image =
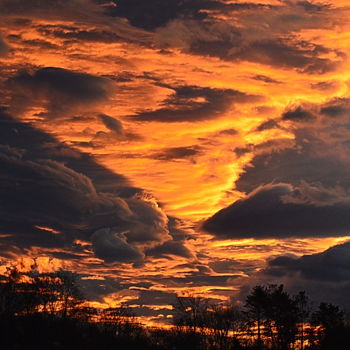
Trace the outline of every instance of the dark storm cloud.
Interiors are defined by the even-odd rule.
[[[312,113],[305,109],[304,109],[300,106],[288,110],[282,114],[282,120],[288,120],[296,122],[309,122],[315,119],[315,117]]]
[[[88,158],[76,151],[63,148],[58,152],[58,142],[29,126],[13,121],[7,114],[1,113],[1,132],[4,136],[1,142],[9,142],[0,146],[0,208],[3,215],[0,221],[1,232],[11,234],[2,240],[21,248],[27,248],[32,246],[71,247],[74,240],[79,239],[92,242],[92,247],[97,256],[108,262],[139,262],[144,256],[142,252],[145,248],[155,247],[170,239],[167,226],[167,217],[153,202],[143,199],[142,195],[133,196],[138,190],[126,187],[119,180],[119,186],[113,185],[110,190],[125,193],[124,198],[111,192],[99,192],[91,179],[81,172],[87,169],[99,181],[103,182],[107,178],[113,178],[106,169],[94,164],[93,160]],[[48,227],[59,232],[55,234],[40,227]],[[79,170],[79,172],[69,167],[68,164]]]
[[[7,81],[7,84],[12,91],[13,95],[12,104],[12,109],[24,110],[28,107],[34,105],[39,101],[45,100],[48,116],[53,117],[65,116],[69,111],[81,108],[88,108],[94,105],[102,102],[106,102],[114,91],[114,83],[107,79],[84,73],[76,72],[60,68],[50,67],[46,67],[38,70],[32,74],[25,71],[19,73]]]
[[[196,146],[189,146],[187,147],[174,147],[165,149],[151,156],[152,158],[160,160],[176,160],[194,157],[200,153],[200,147]]]
[[[329,190],[324,188],[302,183],[298,188],[287,184],[273,184],[260,187],[245,198],[237,201],[228,207],[221,210],[206,221],[203,225],[204,230],[214,234],[217,239],[242,238],[258,238],[313,237],[341,236],[349,234],[350,230],[350,195],[337,189]]]
[[[138,121],[178,122],[191,122],[217,118],[227,110],[232,105],[236,103],[243,103],[255,101],[262,97],[251,95],[235,90],[227,89],[205,88],[194,86],[182,86],[174,89],[176,92],[163,102],[165,107],[152,111],[144,111],[129,117],[132,119]]]

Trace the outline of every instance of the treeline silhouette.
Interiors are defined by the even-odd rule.
[[[127,305],[115,308],[99,309],[90,307],[84,298],[77,281],[76,275],[68,271],[60,271],[49,273],[39,273],[34,264],[30,271],[22,272],[15,267],[7,268],[7,272],[0,282],[0,347],[5,350],[30,349],[85,349],[104,349],[205,350],[237,350],[242,349],[261,350],[265,349],[280,350],[342,350],[350,349],[350,324],[344,313],[338,306],[328,303],[321,303],[315,310],[304,291],[292,296],[285,291],[283,285],[258,285],[252,289],[246,299],[245,304],[239,307],[234,302],[226,303],[215,303],[209,299],[193,296],[178,296],[173,306],[173,329],[149,328],[141,326]]]

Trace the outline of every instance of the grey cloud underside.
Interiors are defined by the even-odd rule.
[[[234,203],[228,207],[223,209],[203,223],[203,229],[214,234],[217,239],[242,238],[270,238],[336,236],[348,235],[350,231],[350,202],[349,197],[343,201],[327,204],[328,193],[323,193],[321,189],[315,189],[315,193],[308,193],[306,189],[301,186],[295,188],[286,184],[278,184],[274,185],[267,185],[258,189],[245,198]]]
[[[255,101],[261,99],[261,97],[244,93],[236,90],[226,89],[205,88],[194,86],[182,86],[177,88],[173,88],[176,92],[163,102],[166,107],[151,111],[142,111],[135,115],[129,116],[129,118],[138,121],[176,122],[189,122],[206,120],[216,118],[226,111],[230,106],[236,103],[243,103]]]
[[[157,254],[168,253],[174,255],[190,255],[182,245],[183,234],[174,221],[168,227],[168,219],[161,210],[140,196],[140,189],[132,187],[124,177],[109,171],[96,163],[92,157],[68,147],[42,132],[16,121],[2,111],[0,117],[0,133],[2,144],[0,148],[0,194],[0,206],[2,214],[0,222],[0,231],[9,235],[2,239],[1,249],[4,254],[15,246],[19,249],[29,248],[33,246],[62,248],[62,254],[67,254],[72,258],[77,258],[86,248],[73,241],[78,240],[89,241],[96,256],[108,262],[142,262],[148,250],[163,246]],[[47,227],[57,230],[61,234],[54,234],[41,227]],[[177,239],[176,243],[164,245],[168,240]],[[169,228],[174,231],[174,239],[169,233]]]

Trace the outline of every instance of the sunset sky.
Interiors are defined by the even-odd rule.
[[[192,294],[223,300],[233,297],[239,302],[251,287],[259,283],[284,283],[289,291],[306,290],[313,299],[330,301],[350,308],[350,75],[350,6],[348,1],[244,0],[0,0],[0,274],[8,264],[17,262],[28,269],[35,257],[40,270],[68,269],[78,273],[85,294],[95,306],[113,306],[128,301],[143,322],[156,325],[171,321],[171,307],[175,294]]]

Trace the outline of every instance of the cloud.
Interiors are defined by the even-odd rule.
[[[180,241],[168,241],[164,243],[164,244],[156,246],[157,247],[151,249],[146,252],[147,256],[151,256],[161,258],[169,258],[172,256],[178,256],[186,258],[193,258],[194,256],[193,252],[188,248],[185,246],[184,242]]]
[[[128,302],[132,305],[170,305],[174,303],[176,299],[176,294],[174,293],[155,290],[141,290],[140,293],[139,297],[140,298],[131,300]]]
[[[216,239],[245,238],[254,238],[258,239],[269,238],[304,237],[320,237],[349,235],[350,229],[350,219],[348,214],[350,209],[350,197],[348,192],[338,188],[328,189],[316,185],[312,186],[304,182],[297,187],[286,184],[273,184],[261,186],[244,198],[221,210],[204,222],[203,229],[215,235]]]
[[[325,9],[328,9],[330,5],[329,4],[313,3],[309,1],[298,1],[297,0],[296,5],[300,6],[306,10],[308,12],[316,12],[321,11]]]
[[[50,67],[46,67],[38,70],[32,74],[25,71],[19,73],[6,82],[12,91],[12,110],[24,110],[29,107],[34,105],[43,103],[47,111],[46,116],[53,118],[65,116],[73,111],[87,110],[96,105],[107,102],[110,97],[115,91],[114,83],[108,79],[84,73],[70,71],[62,68]]]
[[[271,120],[261,124],[256,131],[263,131],[269,128],[278,128],[294,133],[294,139],[287,139],[273,140],[273,147],[266,142],[253,147],[249,147],[244,151],[252,153],[254,157],[236,183],[236,189],[245,192],[250,192],[262,184],[283,182],[296,186],[302,181],[310,183],[319,183],[325,188],[340,186],[346,189],[350,186],[349,178],[350,174],[349,168],[350,164],[349,145],[350,130],[347,119],[350,109],[349,98],[334,98],[322,104],[303,104],[286,109],[280,119]]]
[[[118,136],[124,136],[125,133],[124,130],[123,126],[120,120],[117,119],[104,114],[100,114],[99,117],[103,123],[106,127],[108,129]]]
[[[105,6],[107,15],[125,18],[134,26],[149,30],[154,30],[159,27],[163,27],[169,22],[178,18],[194,19],[199,20],[205,20],[209,17],[211,11],[219,13],[227,13],[233,11],[240,11],[267,8],[270,6],[268,5],[251,3],[228,3],[218,0],[193,0],[189,1],[173,0],[168,0],[166,4],[160,0],[150,0],[146,2],[141,0],[122,0],[118,1],[114,0]]]
[[[278,122],[272,119],[270,119],[260,124],[256,129],[256,131],[263,131],[279,127]]]
[[[185,52],[200,55],[218,57],[227,60],[232,60],[232,54],[236,49],[241,47],[244,43],[241,32],[236,28],[224,21],[201,21],[190,19],[176,19],[169,22],[165,27],[159,28],[156,32],[158,37],[157,38],[160,46],[166,48],[178,48]]]
[[[128,180],[125,176],[113,172],[98,164],[92,156],[86,153],[83,153],[69,147],[64,143],[59,142],[53,137],[32,127],[27,123],[22,123],[14,119],[9,115],[0,109],[0,139],[2,144],[15,148],[24,150],[25,159],[34,161],[41,160],[53,160],[64,164],[75,172],[84,174],[92,180],[97,191],[106,192],[117,192],[122,196],[129,197],[141,191],[140,189],[131,186]]]
[[[87,23],[83,26],[76,24],[72,25],[72,23],[66,24],[39,24],[34,27],[41,34],[48,38],[61,41],[63,45],[98,43],[110,44],[117,43],[134,43],[150,47],[152,40],[152,34],[140,29],[137,29],[131,26],[122,20],[110,19],[106,18],[110,21],[106,26],[101,26],[101,22],[107,22],[105,17],[94,16],[90,20],[92,22],[93,27],[87,25]]]
[[[216,273],[231,273],[239,271],[242,267],[242,263],[238,261],[231,259],[221,259],[219,260],[215,260],[211,262],[208,263],[209,267],[213,269]]]
[[[117,261],[130,263],[131,262],[138,262],[143,260],[144,256],[141,251],[137,248],[129,244],[126,239],[122,234],[115,232],[109,228],[103,228],[96,231],[91,237],[93,244],[93,249],[96,256],[102,259],[107,262],[113,262]]]
[[[350,110],[350,99],[348,98],[335,98],[322,105],[320,109],[320,113],[328,117],[335,117],[333,118],[345,117],[347,116]]]
[[[263,6],[257,11],[258,6],[246,4],[240,8],[234,8],[240,16],[230,13],[228,7],[222,13],[222,18],[215,17],[214,12],[206,12],[207,16],[206,20],[187,17],[177,17],[167,22],[164,26],[157,28],[156,32],[158,45],[163,48],[168,49],[174,48],[179,49],[186,53],[204,56],[216,57],[229,62],[247,61],[284,69],[294,69],[305,74],[324,74],[331,71],[335,71],[344,60],[344,53],[310,41],[302,40],[296,35],[290,35],[306,28],[321,28],[330,24],[324,13],[329,8],[323,7],[316,11],[310,10],[310,6],[297,6],[291,3],[284,3],[279,6]],[[257,78],[268,83],[277,83],[261,76]]]
[[[259,74],[252,77],[252,78],[256,80],[261,81],[268,84],[282,84],[282,82],[278,80],[272,78],[264,75]]]
[[[304,109],[300,106],[299,106],[295,108],[292,108],[288,110],[282,114],[282,120],[290,120],[296,122],[309,122],[315,119],[315,116],[307,110]]]
[[[0,145],[0,208],[3,215],[0,221],[0,231],[9,235],[2,240],[9,246],[14,245],[21,249],[35,247],[54,247],[67,248],[70,253],[73,241],[80,240],[91,242],[94,253],[107,262],[139,262],[143,259],[145,250],[157,247],[172,239],[169,233],[167,216],[157,205],[154,199],[141,193],[140,190],[123,187],[122,183],[109,189],[121,193],[117,195],[113,192],[99,192],[92,179],[68,166],[70,163],[81,170],[89,169],[99,182],[107,178],[109,173],[98,165],[94,166],[92,160],[76,152],[60,152],[58,157],[61,161],[50,159],[55,157],[55,152],[51,153],[50,150],[57,150],[57,147],[45,148],[45,142],[51,139],[43,133],[17,122],[12,122],[10,117],[3,113],[1,120],[4,133],[13,135],[4,139],[12,145]],[[19,148],[15,135],[21,140],[21,134],[28,138],[30,146]],[[41,152],[39,145],[44,146]],[[63,160],[67,160],[67,164],[63,164]]]
[[[126,39],[111,30],[85,29],[85,30],[78,27],[71,26],[57,25],[41,25],[37,26],[37,30],[46,36],[56,37],[56,38],[79,42],[90,42],[109,43],[123,42]]]
[[[5,56],[9,51],[9,47],[0,34],[0,57],[3,56]]]
[[[87,0],[33,0],[29,2],[25,0],[0,0],[0,12],[1,16],[8,17],[34,18],[53,19],[63,19],[74,20],[83,19],[87,20],[91,19],[102,11],[93,1]]]
[[[302,278],[310,281],[333,282],[350,282],[350,242],[347,243],[336,245],[320,253],[302,256],[298,258],[294,257],[282,256],[276,258],[269,261],[267,267],[264,271],[266,274],[279,276],[284,275],[297,274]]]
[[[349,234],[349,222],[345,216],[349,206],[350,170],[349,144],[350,130],[348,124],[349,102],[348,98],[335,98],[321,104],[303,104],[287,108],[282,114],[280,119],[270,120],[261,124],[255,131],[260,132],[274,127],[294,133],[294,139],[278,139],[236,150],[237,155],[249,152],[253,155],[253,159],[246,167],[244,172],[236,182],[236,189],[249,194],[244,198],[223,209],[207,220],[203,226],[207,231],[214,233],[217,238],[238,238],[249,237],[258,238],[313,237],[340,236]]]
[[[176,91],[167,99],[163,103],[165,107],[152,111],[142,111],[135,115],[129,116],[129,118],[138,121],[178,122],[191,122],[212,119],[219,117],[231,107],[234,103],[243,103],[255,101],[262,98],[261,97],[244,93],[236,90],[228,89],[205,88],[194,86],[181,86],[173,89]]]
[[[194,146],[182,147],[174,147],[165,149],[159,152],[152,155],[151,157],[155,159],[168,161],[171,160],[177,160],[189,158],[193,157],[199,154],[200,152],[200,147],[199,147],[195,145]]]
[[[292,40],[278,39],[265,39],[252,42],[246,46],[241,48],[233,58],[237,58],[254,62],[265,64],[282,68],[295,68],[304,73],[314,73],[323,74],[335,70],[338,66],[340,62],[329,60],[331,59],[319,57],[322,54],[327,53],[332,51],[324,47],[305,42],[303,43],[293,42]]]
[[[153,30],[156,28],[164,25],[171,20],[176,18],[179,16],[188,16],[200,19],[202,19],[206,17],[205,13],[200,13],[200,9],[206,6],[207,3],[213,3],[214,1],[210,0],[202,1],[194,0],[194,1],[168,0],[166,3],[160,0],[152,0],[148,1],[136,0],[122,0],[117,2],[115,7],[114,5],[107,7],[107,15],[126,18],[134,26],[149,30]]]
[[[322,252],[298,257],[285,255],[274,258],[267,262],[266,267],[259,272],[250,276],[249,286],[251,287],[257,284],[282,283],[290,293],[296,293],[302,290],[306,292],[315,305],[321,302],[330,302],[348,309],[350,305],[348,296],[350,291],[350,243],[346,242],[332,247]],[[242,297],[249,288],[242,280],[243,285],[241,289]]]

